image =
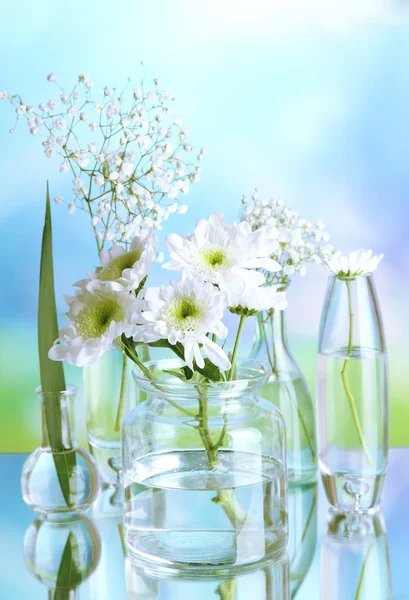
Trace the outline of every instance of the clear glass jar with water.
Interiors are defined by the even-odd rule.
[[[129,559],[154,564],[156,568],[173,569],[197,572],[239,568],[266,560],[282,551],[287,542],[287,485],[285,435],[282,417],[274,405],[257,397],[257,391],[268,381],[269,371],[266,365],[249,361],[239,364],[236,381],[211,383],[183,383],[168,372],[182,365],[178,358],[145,364],[150,372],[150,379],[137,369],[134,374],[137,385],[147,393],[147,400],[132,411],[123,424],[124,521],[125,537]]]
[[[317,365],[317,385],[319,440],[319,462],[323,483],[329,502],[339,510],[375,511],[379,507],[387,468],[389,444],[389,406],[388,363],[382,321],[372,274],[351,278],[340,278],[336,275],[330,276],[321,321]]]

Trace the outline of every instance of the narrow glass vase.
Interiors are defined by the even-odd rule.
[[[147,401],[136,407],[124,421],[123,431],[124,521],[128,557],[132,560],[154,564],[158,569],[183,571],[193,574],[243,568],[268,559],[281,551],[287,543],[287,488],[285,434],[282,417],[274,405],[257,398],[257,392],[270,376],[266,365],[250,361],[238,364],[236,381],[188,383],[180,381],[168,371],[182,367],[181,361],[173,359],[144,364],[152,375],[148,377],[136,369],[134,373],[137,385],[148,393]]]
[[[319,461],[323,483],[329,502],[339,510],[374,511],[379,507],[387,468],[389,445],[389,400],[387,355],[380,311],[374,285],[373,276],[371,274],[354,278],[342,278],[330,276],[321,320],[317,366],[317,387],[320,452]]]
[[[58,519],[71,518],[86,511],[91,505],[97,496],[99,488],[99,479],[96,465],[91,455],[84,449],[78,446],[75,439],[74,418],[74,408],[73,403],[76,392],[76,386],[68,386],[66,391],[59,393],[43,393],[40,387],[36,390],[41,402],[42,418],[42,445],[31,454],[24,464],[21,476],[21,487],[23,499],[32,510],[41,516],[50,519]],[[61,449],[57,452],[51,449],[47,424],[45,405],[46,401],[54,406],[58,420],[62,443]]]
[[[137,404],[146,398],[145,394],[135,390],[132,374],[133,364],[120,349],[114,348],[107,352],[91,366],[84,368],[84,384],[87,418],[87,430],[90,449],[97,463],[102,483],[109,486],[117,485],[121,459],[121,426],[124,418]],[[149,347],[142,346],[139,352],[142,361],[149,360]]]
[[[256,320],[255,340],[251,353],[251,357],[256,360],[262,360],[268,364],[272,372],[266,385],[260,390],[259,395],[277,406],[283,416],[286,428],[287,464],[289,485],[308,484],[315,481],[317,475],[315,414],[312,396],[305,377],[292,354],[288,344],[286,320],[286,310],[273,310],[258,313]]]

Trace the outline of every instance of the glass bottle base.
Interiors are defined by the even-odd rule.
[[[352,511],[374,513],[379,509],[381,499],[386,475],[386,472],[378,475],[373,475],[348,471],[330,471],[321,465],[321,474],[323,485],[328,500],[331,505],[342,512],[347,512]]]

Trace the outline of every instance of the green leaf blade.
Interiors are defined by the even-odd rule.
[[[52,239],[52,229],[49,190],[47,181],[46,206],[42,240],[39,287],[38,318],[38,344],[41,386],[43,393],[45,424],[56,470],[62,493],[67,506],[72,507],[70,478],[76,466],[76,456],[72,448],[65,448],[62,429],[62,413],[60,395],[66,388],[63,366],[60,361],[53,361],[48,358],[49,350],[58,336],[58,322],[55,296]]]

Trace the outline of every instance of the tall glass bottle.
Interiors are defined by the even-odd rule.
[[[381,316],[372,274],[352,278],[341,278],[335,275],[329,277],[321,320],[317,366],[317,389],[320,456],[319,461],[323,482],[329,502],[339,510],[376,511],[381,499],[388,460],[389,436],[389,400],[387,355]]]
[[[67,386],[67,390],[60,393],[42,392],[41,388],[36,389],[41,402],[42,420],[42,444],[27,459],[23,466],[21,478],[21,487],[23,499],[32,510],[41,516],[51,519],[71,518],[86,511],[91,505],[97,496],[99,488],[99,481],[97,467],[91,455],[84,449],[78,446],[75,437],[73,401],[76,393],[76,386]],[[44,400],[46,396],[48,400],[59,406],[60,410],[55,412],[58,416],[63,448],[58,453],[51,450],[47,426]]]
[[[256,323],[255,341],[251,353],[252,358],[265,362],[270,366],[272,373],[267,383],[258,394],[272,403],[280,410],[286,424],[288,478],[289,484],[306,484],[315,480],[317,471],[316,460],[316,444],[315,415],[312,397],[306,380],[290,350],[287,337],[286,310],[273,310],[260,312],[257,316]]]

